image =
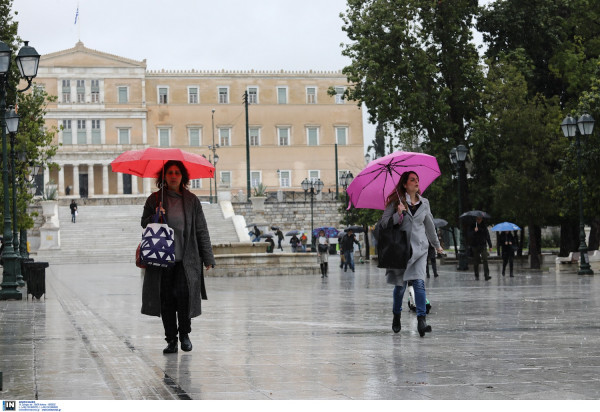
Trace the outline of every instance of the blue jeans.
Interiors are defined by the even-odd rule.
[[[425,285],[424,281],[419,279],[420,280],[412,280],[413,288],[415,296],[414,296],[416,308],[417,316],[426,316],[426,298]],[[393,293],[393,314],[399,314],[402,310],[402,302],[404,294],[407,288],[407,281],[404,281],[402,286],[395,286]]]
[[[348,251],[344,251],[344,256],[345,260],[344,267],[346,270],[349,264],[352,271],[356,270],[355,269],[354,262],[354,255],[353,250],[350,251],[346,250]]]

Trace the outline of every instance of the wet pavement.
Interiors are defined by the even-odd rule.
[[[416,315],[404,306],[401,332],[395,335],[391,329],[391,286],[387,285],[382,271],[373,264],[357,264],[355,273],[340,271],[336,255],[330,259],[330,276],[322,280],[319,275],[207,278],[208,301],[203,301],[203,315],[192,322],[193,351],[163,356],[164,339],[161,319],[140,315],[141,281],[139,270],[129,264],[50,266],[46,272],[46,295],[40,300],[24,300],[0,302],[0,370],[3,374],[2,399],[79,400],[176,399],[251,400],[435,399],[600,399],[600,268],[594,267],[596,276],[577,276],[576,266],[567,265],[557,274],[553,268],[538,272],[517,267],[515,278],[499,276],[499,263],[492,263],[492,280],[475,280],[471,272],[457,272],[453,264],[439,267],[440,277],[426,280],[427,295],[433,307],[427,319],[434,331],[421,339],[416,329]]]

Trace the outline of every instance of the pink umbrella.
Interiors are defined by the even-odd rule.
[[[436,157],[422,153],[398,151],[381,158],[372,161],[356,176],[346,190],[352,204],[357,208],[377,209],[384,210],[387,197],[392,193],[398,183],[403,172],[410,171],[416,172],[419,177],[419,189],[423,192],[437,177],[441,175]]]

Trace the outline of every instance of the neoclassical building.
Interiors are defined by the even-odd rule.
[[[246,117],[243,96],[246,91],[249,102],[248,121],[251,187],[263,183],[270,190],[301,190],[301,182],[306,178],[320,178],[325,184],[324,191],[336,189],[336,166],[339,175],[348,170],[355,174],[364,166],[362,110],[354,103],[345,101],[340,95],[349,84],[341,72],[237,71],[148,71],[145,61],[137,61],[90,49],[79,42],[72,48],[42,56],[36,83],[50,94],[58,96],[58,101],[48,106],[47,125],[61,128],[57,137],[60,147],[53,160],[60,166],[60,170],[45,170],[44,182],[54,181],[58,186],[59,196],[67,195],[89,197],[146,194],[155,189],[152,180],[112,172],[110,164],[123,151],[153,147],[175,147],[203,155],[213,162],[213,153],[217,154],[216,175],[219,191],[247,192]],[[191,189],[199,195],[208,196],[214,189],[214,183],[207,179],[192,181]],[[339,93],[334,97],[326,92],[332,87]]]

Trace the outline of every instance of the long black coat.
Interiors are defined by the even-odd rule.
[[[208,230],[201,204],[197,196],[187,190],[183,190],[182,195],[185,220],[183,256],[182,262],[189,289],[189,318],[201,315],[201,300],[207,298],[203,272],[203,266],[214,266],[215,262]],[[142,314],[153,316],[160,316],[160,307],[161,303],[160,296],[160,280],[165,270],[164,268],[148,266],[145,271],[142,294]],[[147,198],[140,224],[145,228],[152,220],[161,197],[160,192],[154,193]],[[168,208],[163,204],[168,216]]]

